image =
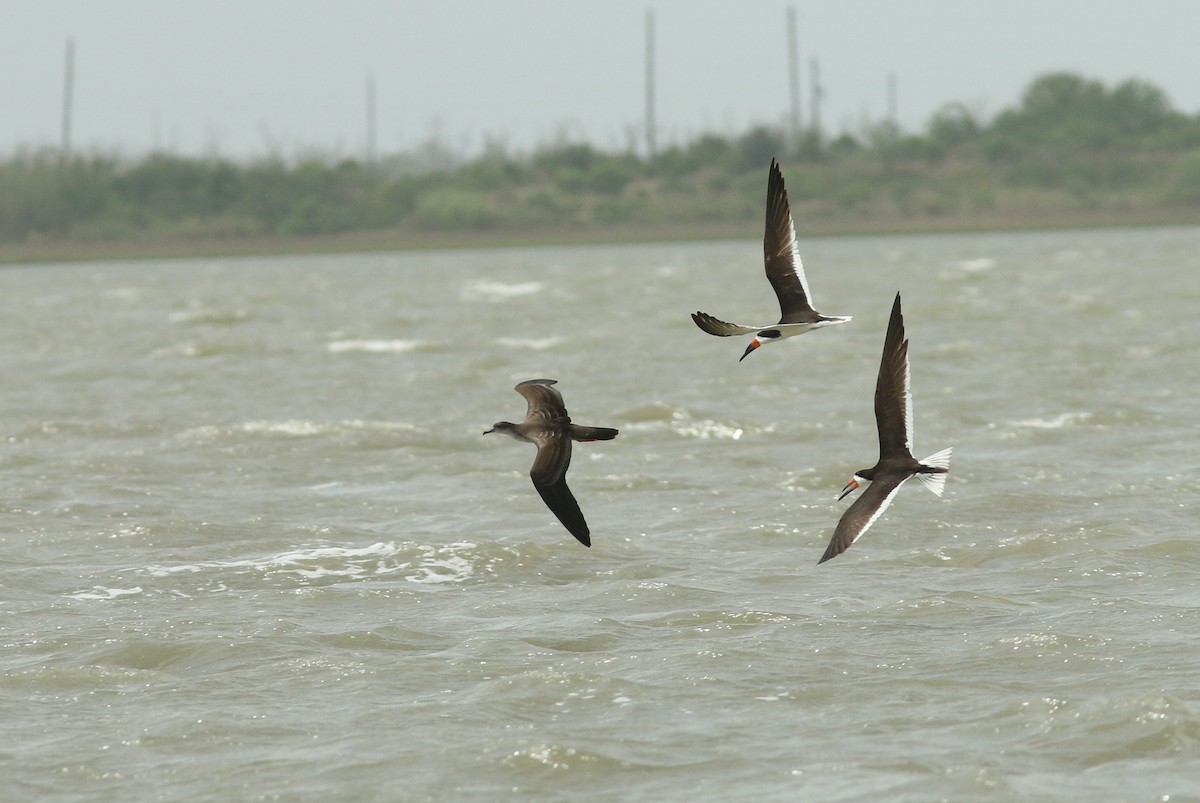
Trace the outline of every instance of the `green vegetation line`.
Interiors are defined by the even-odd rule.
[[[1016,106],[985,122],[960,103],[938,110],[922,134],[906,134],[888,120],[827,142],[813,131],[792,142],[774,127],[757,127],[733,139],[706,135],[646,158],[633,153],[605,153],[586,143],[564,142],[521,156],[493,146],[472,160],[460,160],[436,147],[367,164],[348,159],[337,161],[267,159],[248,164],[156,153],[131,163],[111,155],[78,155],[64,161],[53,151],[19,152],[0,162],[0,261],[238,254],[759,236],[766,166],[774,155],[783,158],[794,213],[806,234],[1200,222],[1200,119],[1174,110],[1161,90],[1135,79],[1111,87],[1073,74],[1059,72],[1036,79]]]

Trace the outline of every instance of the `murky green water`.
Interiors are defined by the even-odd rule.
[[[806,240],[802,247],[818,309],[856,319],[738,359],[746,341],[701,334],[689,312],[768,324],[776,313],[757,242],[392,254],[340,257],[15,267],[0,270],[3,383],[0,387],[0,704],[8,794],[15,800],[517,800],[909,800],[1186,799],[1200,794],[1199,531],[1200,228]],[[834,499],[850,475],[877,458],[871,398],[887,316],[896,290],[904,293],[919,455],[955,446],[945,498],[909,483],[881,520],[841,558],[816,567],[845,502]],[[533,448],[479,433],[525,411],[512,385],[535,376],[555,378],[577,423],[620,427],[617,441],[577,445],[570,482],[592,528],[594,548],[582,549],[547,511],[527,480]]]

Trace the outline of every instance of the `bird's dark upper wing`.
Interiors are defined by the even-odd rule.
[[[834,533],[822,558],[818,563],[822,563],[842,553],[862,535],[878,518],[888,506],[901,486],[910,477],[905,475],[892,475],[888,478],[872,481],[855,502],[846,510],[836,526]]]
[[[899,456],[911,456],[912,435],[910,377],[908,354],[908,343],[905,336],[900,294],[897,293],[892,310],[882,354],[875,394],[875,413],[879,432],[880,458]]]
[[[568,486],[565,478],[571,457],[571,440],[565,429],[539,433],[533,438],[538,450],[530,475],[535,487],[548,507],[568,530],[585,546],[590,546],[590,536],[588,527],[578,504]]]
[[[724,337],[754,333],[764,328],[760,326],[747,326],[725,322],[701,311],[697,311],[692,317],[697,326],[709,334]]]
[[[571,423],[561,395],[553,386],[557,380],[543,379],[524,380],[513,388],[527,400],[526,423]]]
[[[799,323],[816,321],[819,317],[812,306],[811,296],[797,245],[795,228],[782,175],[778,163],[772,159],[768,183],[764,243],[764,257],[766,274],[778,298],[781,312],[781,323]]]
[[[545,486],[535,484],[537,490],[548,507],[571,534],[585,546],[591,547],[590,530],[578,505],[563,476],[557,483]]]
[[[565,475],[571,460],[572,444],[568,428],[549,427],[529,434],[538,449],[530,474],[535,486],[547,486],[555,484]]]

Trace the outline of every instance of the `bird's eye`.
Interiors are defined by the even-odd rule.
[[[758,337],[763,338],[768,338],[772,339],[781,337],[779,330],[773,329],[769,329],[758,332]]]

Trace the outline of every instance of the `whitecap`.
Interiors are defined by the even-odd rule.
[[[414,583],[427,584],[437,584],[461,582],[473,576],[474,572],[473,565],[464,557],[455,555],[445,556],[431,555],[427,554],[421,563],[414,567],[414,572],[404,575],[404,579]]]
[[[461,554],[475,549],[476,545],[467,541],[438,546],[399,544],[392,542],[379,542],[363,547],[322,546],[297,549],[270,556],[237,560],[208,561],[171,566],[153,565],[142,568],[141,572],[153,577],[166,577],[183,574],[220,573],[272,575],[292,575],[306,581],[327,578],[355,578],[401,574],[406,581],[421,584],[441,584],[462,582],[474,576],[475,568],[470,556]]]
[[[551,336],[544,338],[515,338],[501,337],[496,340],[496,344],[509,348],[525,348],[535,350],[545,350],[563,343],[563,338]]]
[[[423,345],[423,341],[394,339],[390,340],[351,339],[334,341],[327,344],[328,350],[333,353],[354,352],[379,353],[404,353],[412,351]]]
[[[490,300],[501,300],[513,297],[536,294],[544,288],[542,282],[536,281],[513,283],[505,283],[488,280],[479,280],[464,287],[461,294],[465,298],[486,298]]]
[[[234,324],[243,322],[248,319],[249,313],[244,309],[239,308],[229,309],[202,307],[172,312],[168,316],[168,320],[173,323],[190,324]]]
[[[123,288],[116,288],[102,292],[102,297],[113,300],[128,303],[141,301],[144,295],[143,289],[135,287],[127,287]]]
[[[197,573],[212,570],[239,570],[248,569],[262,571],[297,568],[306,563],[324,560],[346,560],[370,558],[389,557],[396,553],[395,543],[376,543],[365,547],[358,548],[338,547],[319,547],[293,550],[276,555],[259,558],[208,561],[170,566],[151,565],[141,570],[150,576],[159,577],[188,573]]]
[[[292,419],[294,420],[245,422],[241,427],[244,432],[255,434],[261,433],[286,435],[296,437],[308,437],[325,433],[331,431],[331,426],[325,423],[308,420]]]
[[[960,260],[958,264],[961,269],[968,272],[977,272],[992,269],[998,264],[996,259],[987,257]]]
[[[178,434],[178,438],[188,442],[211,442],[231,433],[240,433],[254,435],[277,435],[289,437],[311,437],[338,433],[346,431],[395,432],[411,432],[417,429],[415,425],[406,422],[370,421],[356,419],[325,422],[302,419],[287,419],[275,421],[266,420],[245,422],[226,426],[208,424],[190,428]]]
[[[685,437],[691,437],[703,439],[720,439],[739,440],[745,432],[742,428],[710,420],[702,420],[700,421],[678,421],[672,422],[672,429],[678,434]]]
[[[140,586],[132,588],[110,588],[102,586],[93,586],[91,590],[79,591],[69,595],[72,599],[91,601],[105,601],[127,596],[134,596],[143,593],[143,589]]]
[[[1041,429],[1058,429],[1086,422],[1091,418],[1091,414],[1084,412],[1066,412],[1052,418],[1032,418],[1009,422],[1011,426]]]

